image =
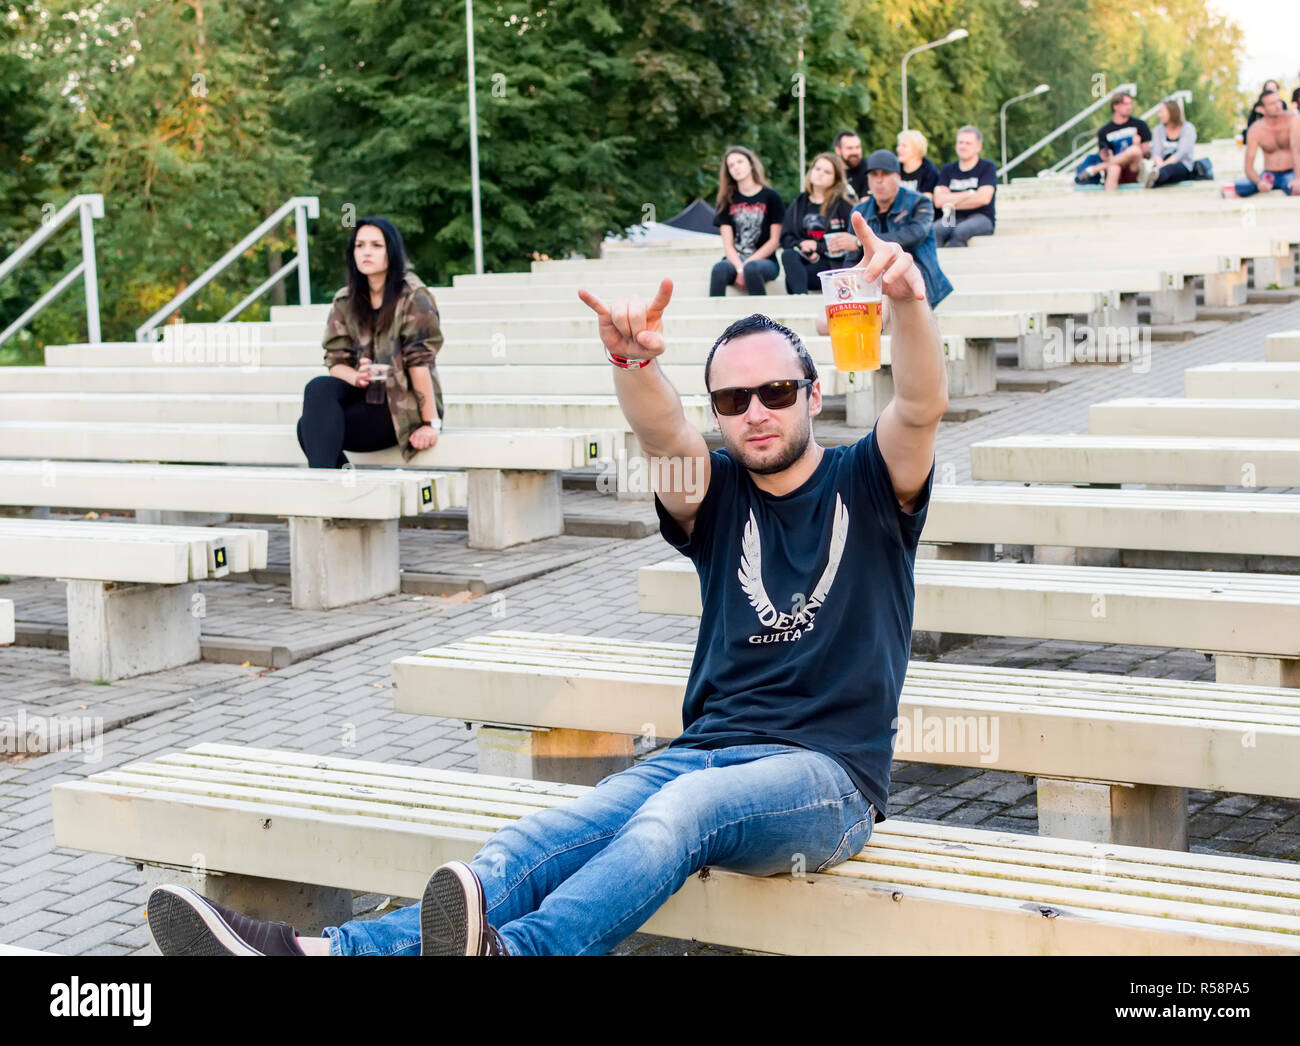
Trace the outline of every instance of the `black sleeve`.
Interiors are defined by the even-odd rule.
[[[710,481],[702,499],[689,537],[655,494],[654,501],[660,524],[660,533],[669,544],[698,565],[707,560],[712,541],[718,505],[728,503],[733,496],[736,479],[736,467],[729,455],[722,451],[713,451],[710,455]]]
[[[924,525],[934,480],[933,463],[925,485],[920,493],[915,511],[907,513],[899,503],[887,465],[877,443],[878,421],[870,433],[858,441],[853,448],[860,472],[864,477],[878,521],[884,530],[907,547],[915,549]]]
[[[977,166],[979,167],[978,174],[980,187],[990,185],[994,187],[996,194],[997,178],[997,170],[992,161],[984,160]]]
[[[922,193],[932,193],[938,182],[938,170],[928,159],[924,159],[918,174],[917,190]]]
[[[1149,127],[1144,120],[1137,119],[1136,122],[1140,142],[1151,142],[1152,135]]]
[[[1097,135],[1098,149],[1099,153],[1106,151],[1109,146],[1106,136],[1110,124],[1105,124],[1099,130]]]
[[[797,197],[785,214],[782,226],[782,233],[779,245],[782,250],[795,248],[798,243],[802,238],[801,231],[797,227],[798,205],[802,195]]]
[[[781,197],[776,191],[769,188],[765,205],[767,209],[767,216],[768,226],[782,224],[785,213],[785,207]]]
[[[936,182],[936,188],[938,185],[949,186],[952,179],[955,168],[955,164],[945,164],[939,171]]]
[[[714,227],[720,227],[724,225],[734,225],[733,221],[730,214],[729,208],[724,207],[716,209],[713,221]]]

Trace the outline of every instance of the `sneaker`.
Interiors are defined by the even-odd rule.
[[[1147,171],[1143,184],[1145,188],[1149,189],[1153,187],[1159,174],[1159,169],[1153,162]]]
[[[450,861],[435,870],[427,883],[421,902],[421,956],[474,956],[507,954],[499,933],[487,923],[485,898],[481,883],[467,863],[460,861]]]
[[[161,954],[197,956],[224,955],[254,956],[261,955],[306,955],[298,944],[295,930],[288,924],[258,920],[226,908],[185,887],[167,884],[153,890],[148,901],[147,916],[150,935]]]

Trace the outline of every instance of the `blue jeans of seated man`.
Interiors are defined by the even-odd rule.
[[[993,234],[994,230],[994,223],[985,214],[975,214],[958,218],[951,226],[943,219],[936,221],[933,226],[937,247],[965,247],[972,236]]]
[[[779,274],[779,265],[774,257],[766,257],[761,259],[745,261],[743,269],[747,293],[754,295],[766,295],[765,282],[776,279]],[[733,284],[738,273],[730,261],[724,259],[715,264],[712,270],[710,284],[710,296],[724,296],[728,285]]]
[[[824,870],[855,855],[868,843],[875,811],[831,757],[787,745],[759,743],[714,750],[672,747],[601,781],[593,790],[573,800],[529,814],[492,835],[469,864],[484,886],[488,920],[514,955],[603,955],[636,930],[692,875],[706,865],[756,875]],[[332,955],[419,955],[420,942],[418,903],[379,918],[325,928]]]
[[[1294,171],[1285,171],[1283,172],[1274,172],[1274,183],[1273,190],[1289,193],[1294,176]],[[1240,178],[1233,184],[1238,197],[1243,197],[1253,195],[1260,191],[1253,182],[1246,178]]]

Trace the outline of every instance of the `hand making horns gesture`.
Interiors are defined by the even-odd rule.
[[[632,359],[653,359],[663,352],[664,347],[662,315],[670,300],[673,287],[671,279],[664,278],[655,296],[648,304],[636,295],[608,306],[586,290],[578,290],[579,298],[597,314],[599,334],[607,350],[616,355]]]

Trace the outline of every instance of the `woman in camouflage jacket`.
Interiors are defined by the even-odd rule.
[[[436,443],[445,409],[434,359],[443,342],[436,303],[417,275],[407,270],[405,252],[399,232],[384,218],[362,218],[354,229],[347,251],[348,284],[335,294],[323,341],[329,375],[315,378],[304,389],[303,412],[297,427],[299,442],[312,468],[342,468],[348,463],[343,451],[375,451],[399,445],[404,462]],[[370,363],[389,365],[385,403],[366,402]]]

